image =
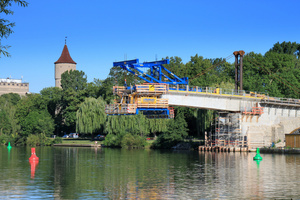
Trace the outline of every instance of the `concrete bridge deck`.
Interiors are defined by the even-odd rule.
[[[230,128],[229,124],[237,123],[234,131],[238,130],[239,134],[235,134],[226,133],[228,137],[232,139],[233,134],[235,136],[234,140],[246,140],[248,148],[265,147],[271,146],[273,143],[280,147],[285,147],[285,134],[288,134],[295,130],[300,128],[300,99],[282,99],[261,94],[240,92],[238,94],[234,94],[233,90],[225,91],[221,89],[217,91],[210,88],[201,88],[195,87],[192,89],[187,87],[183,89],[173,88],[168,90],[167,93],[162,95],[162,98],[168,99],[171,106],[180,106],[204,109],[221,111],[224,112],[233,113],[238,120],[238,122],[232,122],[232,118],[224,119],[219,119],[219,124],[221,128],[228,127]],[[263,111],[260,113],[251,112],[254,107],[259,107]]]

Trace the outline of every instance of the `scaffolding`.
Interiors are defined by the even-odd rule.
[[[150,84],[145,82],[144,84],[127,87],[128,86],[113,86],[113,94],[119,98],[116,98],[114,104],[110,104],[106,105],[105,109],[105,113],[111,115],[133,115],[137,114],[142,113],[148,118],[174,118],[174,109],[171,107],[169,107],[168,99],[163,99],[161,94],[165,94],[167,90],[167,85],[162,83],[154,83]]]
[[[245,147],[247,146],[246,141],[246,137],[242,135],[241,128],[241,113],[237,112],[218,112],[218,116],[215,120],[215,131],[212,136],[212,139],[211,146],[216,146],[235,147]]]

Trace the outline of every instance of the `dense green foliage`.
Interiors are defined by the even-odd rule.
[[[188,136],[187,122],[185,120],[183,109],[185,108],[178,108],[177,111],[176,116],[174,120],[169,120],[167,125],[167,129],[165,132],[158,136],[157,141],[156,139],[152,146],[154,148],[170,148],[174,146],[178,143],[182,141],[183,141],[184,138]]]
[[[97,99],[91,97],[87,98],[86,98],[84,102],[82,103],[77,111],[76,118],[77,118],[76,123],[76,132],[92,134],[102,132],[104,131],[104,125],[106,121],[106,115],[104,111],[105,107],[105,103],[103,99],[100,97]]]
[[[153,148],[171,148],[184,139],[194,137],[203,139],[204,133],[213,130],[213,120],[216,116],[216,111],[191,108],[175,107],[175,119],[148,119],[143,115],[105,116],[105,104],[113,101],[114,97],[112,91],[113,85],[124,85],[126,79],[127,86],[141,83],[135,76],[114,66],[105,80],[95,79],[92,83],[87,83],[87,78],[84,72],[75,70],[65,72],[62,76],[62,89],[53,87],[43,89],[39,94],[29,94],[24,97],[14,94],[5,94],[0,97],[0,143],[11,142],[15,144],[42,145],[50,144],[44,139],[52,134],[61,136],[67,133],[76,132],[93,137],[98,134],[107,135],[104,144],[107,146],[129,148],[139,148],[144,146],[146,137],[157,138],[153,143]],[[244,68],[243,78],[244,82],[243,89],[250,91],[255,91],[267,94],[271,96],[289,98],[300,98],[300,68],[299,51],[300,47],[299,43],[284,42],[277,43],[264,55],[252,52],[245,54],[243,62]],[[227,62],[224,58],[208,59],[196,54],[187,63],[183,63],[181,57],[170,57],[170,63],[166,67],[180,77],[189,77],[190,86],[209,87],[218,87],[228,89],[234,89],[234,64]]]

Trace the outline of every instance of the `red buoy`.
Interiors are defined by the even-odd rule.
[[[36,155],[35,150],[35,148],[31,148],[31,157],[29,158],[29,162],[31,166],[31,177],[33,180],[35,173],[35,171],[39,161],[39,159]]]
[[[29,158],[29,162],[38,162],[39,160],[39,159],[36,155],[35,148],[31,148],[31,157]]]

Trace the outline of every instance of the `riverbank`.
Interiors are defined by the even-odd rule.
[[[53,146],[68,147],[101,147],[101,144],[74,144],[70,143],[72,144],[53,144]]]
[[[67,139],[62,139],[62,143],[54,144],[53,145],[53,146],[70,147],[101,147],[102,143],[102,141],[93,141],[89,139],[75,139],[69,138]]]
[[[260,153],[264,153],[277,154],[300,154],[300,149],[290,148],[285,149],[283,148],[260,148]]]

